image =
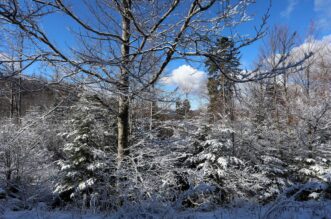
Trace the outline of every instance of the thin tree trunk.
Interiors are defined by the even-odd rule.
[[[131,0],[123,0],[123,5],[124,9],[122,17],[122,38],[123,42],[121,48],[121,54],[123,58],[123,62],[121,66],[121,75],[119,87],[120,94],[119,101],[119,108],[117,121],[118,133],[118,156],[117,154],[118,162],[118,166],[119,166],[125,155],[128,154],[128,147],[129,125],[129,100],[128,96],[129,92],[129,58],[128,56],[130,52],[129,42],[130,38],[130,20],[127,12],[131,9]]]
[[[308,142],[308,148],[309,152],[308,156],[309,158],[313,158],[313,153],[314,155],[313,151],[312,136],[313,130],[312,126],[308,121],[308,130],[307,134]]]
[[[21,84],[22,82],[21,75],[19,75],[18,84],[18,89],[17,104],[17,124],[20,125],[21,125],[21,112],[22,114],[21,105]]]
[[[309,99],[310,95],[310,68],[308,65],[306,72],[306,77],[307,83],[306,90],[307,96]]]
[[[230,104],[231,104],[230,109],[230,117],[232,129],[233,129],[231,135],[232,147],[233,152],[232,150],[232,153],[234,157],[235,155],[235,147],[236,149],[235,142],[235,132],[233,130],[234,130],[235,114],[234,109],[235,111],[234,95],[233,91],[231,91]],[[234,89],[235,91],[235,86]]]
[[[223,73],[221,77],[222,77],[222,110],[221,112],[223,117],[224,117],[226,113],[225,106],[226,108],[225,91],[225,79]]]
[[[15,99],[14,92],[14,82],[11,82],[11,93],[10,97],[11,95],[10,100],[10,119],[13,119],[14,117],[14,97]]]
[[[7,185],[9,188],[11,179],[12,173],[12,168],[11,170],[12,164],[12,158],[10,150],[6,150],[8,151],[5,151],[4,155],[5,159],[5,166],[7,170],[5,172]]]
[[[156,112],[156,108],[155,93],[154,84],[153,84],[150,89],[150,93],[152,94],[152,99],[150,103],[150,123],[149,125],[150,137],[152,137],[152,133],[153,125],[154,115]]]
[[[133,107],[129,107],[129,136],[132,134],[134,122],[134,115],[135,113],[132,108]],[[135,105],[135,104],[133,100],[129,100],[129,106]]]
[[[278,102],[277,97],[278,93],[277,80],[275,76],[274,79],[274,83],[273,81],[274,85],[273,83],[274,88],[273,97],[273,103],[275,111],[276,123],[278,131],[280,130],[279,115],[278,106]]]
[[[22,34],[20,34],[20,42],[18,42],[22,45],[20,45],[19,54],[19,61],[20,59],[19,66],[20,69],[18,81],[17,106],[17,124],[20,125],[21,125],[22,104],[22,97],[21,92],[22,92],[21,88],[22,84],[22,79],[23,59],[23,52],[24,42],[24,38]]]
[[[150,118],[149,131],[151,132],[153,128],[153,117],[154,115],[153,108],[154,104],[153,106],[153,101],[151,101],[150,106]]]

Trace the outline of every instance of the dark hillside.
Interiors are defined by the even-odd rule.
[[[60,105],[61,106],[69,106],[77,100],[77,92],[73,86],[62,84],[58,84],[48,85],[44,81],[38,80],[31,80],[23,79],[19,87],[19,79],[15,78],[8,78],[0,81],[0,118],[9,118],[12,114],[15,118],[20,110],[21,117],[30,112],[44,112],[54,106]]]

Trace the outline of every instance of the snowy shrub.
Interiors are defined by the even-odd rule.
[[[47,150],[46,140],[47,136],[41,134],[41,130],[45,129],[45,124],[38,122],[33,123],[29,126],[30,123],[28,115],[24,118],[22,118],[22,126],[9,122],[5,122],[2,126],[0,133],[0,184],[6,191],[7,197],[16,199],[16,204],[9,207],[27,208],[31,208],[35,202],[47,200],[50,194],[51,178],[54,173],[54,167],[51,161],[51,155]]]
[[[74,119],[67,121],[68,132],[60,133],[63,138],[65,143],[61,150],[63,158],[57,161],[59,168],[59,175],[55,186],[54,193],[59,195],[57,200],[56,198],[56,203],[63,201],[64,203],[73,201],[80,207],[95,207],[96,203],[100,204],[101,199],[107,199],[111,190],[113,190],[114,182],[111,175],[115,170],[114,147],[114,131],[107,116],[107,111],[100,106],[93,97],[87,94],[83,94],[79,102],[74,106],[72,110],[75,114]]]

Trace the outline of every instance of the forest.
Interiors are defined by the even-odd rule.
[[[322,29],[321,22],[331,15],[321,11],[331,3],[327,0],[298,1],[288,0],[288,7],[278,15],[289,22],[289,15],[302,4],[313,4],[321,19],[307,23],[299,21],[297,30],[287,23],[277,22],[275,12],[281,3],[275,1],[225,0],[0,0],[0,219],[61,218],[245,218],[303,218],[330,219],[331,214],[331,29]]]

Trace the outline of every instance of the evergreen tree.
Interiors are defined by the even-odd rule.
[[[63,201],[73,201],[71,200],[82,201],[82,205],[87,205],[91,195],[94,195],[100,187],[100,183],[104,182],[104,177],[106,173],[110,168],[107,159],[110,157],[108,147],[106,147],[104,139],[106,139],[108,130],[104,131],[100,124],[97,124],[103,116],[102,108],[96,104],[91,103],[91,98],[82,97],[82,99],[76,108],[76,115],[74,119],[69,122],[72,124],[71,132],[63,134],[66,142],[62,150],[64,159],[58,161],[60,168],[59,181],[56,185],[55,191]],[[91,104],[86,104],[87,101]]]
[[[211,58],[207,59],[205,63],[208,69],[209,76],[207,85],[208,89],[208,93],[210,98],[209,112],[215,117],[213,118],[218,118],[218,115],[224,115],[229,114],[233,106],[232,102],[233,100],[234,86],[234,82],[227,77],[235,78],[237,73],[240,72],[239,65],[240,65],[239,58],[239,51],[235,47],[234,42],[230,39],[226,37],[223,37],[218,40],[217,44],[213,50],[209,51]]]
[[[178,98],[176,101],[176,113],[178,117],[181,117],[183,113],[182,112],[182,103],[180,99]]]
[[[187,118],[187,117],[189,114],[191,106],[189,101],[187,98],[183,101],[182,101],[178,99],[176,102],[176,111],[177,115],[181,118]]]
[[[188,99],[186,99],[183,101],[183,105],[184,115],[186,119],[190,111],[191,106],[190,103]]]
[[[64,145],[63,151],[67,159],[59,162],[61,169],[64,173],[64,176],[61,182],[57,185],[56,191],[62,194],[66,192],[69,193],[70,199],[74,197],[76,193],[82,192],[86,192],[89,186],[93,185],[96,179],[95,178],[93,172],[89,166],[91,163],[92,165],[94,159],[93,154],[93,148],[96,148],[96,143],[92,140],[93,136],[91,133],[91,120],[84,118],[77,118],[73,121],[76,129],[71,133],[67,137],[69,142]]]

